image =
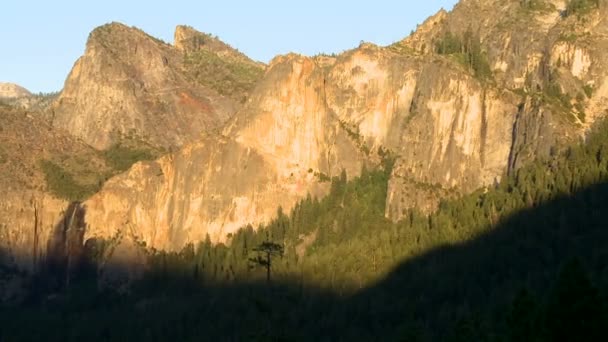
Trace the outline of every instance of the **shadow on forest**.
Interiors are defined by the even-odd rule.
[[[578,192],[571,196],[562,196],[535,207],[518,212],[503,220],[485,234],[467,242],[439,248],[402,262],[384,279],[349,297],[342,297],[332,292],[301,286],[298,280],[277,282],[269,287],[263,282],[205,284],[167,274],[143,287],[135,287],[131,296],[84,292],[73,296],[79,300],[28,304],[11,314],[14,321],[27,318],[20,328],[25,330],[20,336],[48,337],[53,336],[70,340],[81,338],[108,340],[144,338],[148,341],[174,338],[178,340],[203,339],[239,340],[257,338],[277,340],[392,340],[405,337],[411,331],[431,331],[430,339],[444,338],[458,321],[473,316],[490,318],[499,316],[521,289],[526,288],[539,296],[550,290],[563,264],[574,257],[580,259],[596,284],[606,288],[608,279],[608,183],[601,183]],[[38,326],[37,332],[27,329],[33,324]]]

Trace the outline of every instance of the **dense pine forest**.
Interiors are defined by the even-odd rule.
[[[604,123],[592,131],[584,142],[505,176],[500,184],[457,199],[443,201],[437,213],[427,216],[412,209],[398,224],[384,218],[388,179],[392,165],[390,154],[384,153],[384,166],[376,170],[363,170],[359,178],[349,179],[345,173],[332,179],[330,195],[322,199],[307,197],[287,213],[278,208],[276,219],[261,228],[245,227],[230,238],[227,244],[212,245],[209,239],[196,246],[189,245],[178,253],[149,251],[149,267],[127,293],[98,291],[94,259],[66,284],[61,269],[31,277],[26,303],[0,308],[0,341],[57,340],[157,341],[240,340],[299,341],[303,340],[494,341],[601,341],[608,324],[608,124]]]

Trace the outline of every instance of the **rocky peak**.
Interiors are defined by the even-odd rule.
[[[14,83],[10,83],[0,82],[0,98],[14,98],[27,97],[32,95],[28,90]]]
[[[187,54],[202,50],[205,50],[215,54],[219,57],[234,60],[243,63],[259,67],[264,67],[263,63],[253,61],[244,54],[225,43],[213,35],[200,32],[189,26],[183,25],[178,25],[175,30],[174,37],[174,47]]]
[[[265,68],[264,64],[252,60],[242,53],[209,34],[199,32],[188,26],[177,26],[175,33],[175,47],[182,53],[186,72],[198,83],[234,100],[238,103],[243,103],[262,76]]]
[[[218,93],[216,89],[194,81],[190,69],[184,66],[184,58],[180,51],[168,44],[148,35],[141,30],[116,23],[111,23],[97,28],[90,34],[84,55],[77,61],[66,81],[63,91],[52,107],[53,124],[67,130],[96,148],[105,149],[127,138],[145,142],[157,147],[174,148],[199,137],[202,133],[213,131],[237,111],[238,103]]]
[[[427,41],[433,34],[442,24],[445,20],[449,13],[443,8],[434,15],[430,17],[417,27],[416,31],[409,36],[402,40],[400,43],[414,48],[414,49],[423,53],[427,53],[431,51],[432,47],[426,45]]]

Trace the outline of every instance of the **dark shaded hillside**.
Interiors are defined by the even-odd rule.
[[[389,331],[411,319],[411,324],[425,330],[437,332],[440,336],[450,330],[461,320],[475,319],[490,332],[505,336],[508,332],[503,320],[511,302],[521,290],[527,289],[541,302],[547,299],[547,295],[555,285],[561,266],[577,258],[591,274],[593,281],[607,293],[608,287],[608,183],[600,183],[580,191],[571,196],[563,196],[533,208],[516,213],[483,235],[469,242],[440,247],[428,253],[405,262],[397,267],[384,279],[374,286],[361,292],[348,301],[350,307],[369,308],[369,316],[361,319],[355,326],[366,326],[365,330],[380,334]],[[590,332],[580,331],[581,337]]]
[[[512,215],[490,231],[471,241],[451,246],[444,246],[402,263],[380,282],[350,297],[340,297],[337,293],[299,286],[298,280],[279,282],[268,288],[261,282],[204,285],[189,277],[172,277],[170,272],[154,286],[137,287],[131,296],[125,297],[91,292],[76,292],[39,304],[31,304],[18,308],[4,308],[2,332],[7,341],[34,339],[53,336],[70,340],[85,337],[91,340],[123,340],[142,338],[149,340],[217,338],[239,340],[265,336],[290,340],[391,340],[415,334],[435,339],[453,333],[459,322],[471,322],[473,328],[456,334],[474,333],[486,336],[508,336],[509,329],[505,320],[511,303],[521,289],[528,289],[539,305],[549,301],[561,266],[575,257],[580,259],[604,295],[608,294],[608,232],[605,222],[608,218],[608,183],[600,183],[577,192],[572,196],[564,196]],[[576,332],[582,337],[594,332],[588,330]],[[538,323],[538,330],[541,334],[546,324]]]

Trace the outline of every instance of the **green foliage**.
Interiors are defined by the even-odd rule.
[[[330,177],[326,174],[322,172],[314,172],[314,174],[318,179],[318,181],[323,183],[325,182],[329,182],[331,181],[331,177]]]
[[[576,41],[579,37],[579,35],[575,32],[561,32],[558,39],[560,41],[572,43]]]
[[[544,98],[547,102],[558,106],[568,111],[572,111],[573,106],[571,102],[572,100],[569,94],[563,92],[561,87],[559,83],[555,80],[551,79],[546,86],[544,90]]]
[[[585,96],[583,93],[579,93],[576,98],[576,103],[575,101],[574,107],[581,122],[585,122],[586,117],[585,110]]]
[[[352,126],[343,120],[339,120],[339,125],[355,143],[359,149],[361,151],[367,155],[371,153],[370,149],[364,141],[364,137],[360,134],[358,126]]]
[[[492,72],[486,55],[482,48],[479,36],[470,29],[466,31],[462,37],[447,31],[435,44],[437,54],[450,55],[460,63],[469,68],[477,78],[483,80],[492,78]]]
[[[58,97],[61,92],[62,91],[53,91],[49,92],[39,92],[33,95],[40,98],[46,98],[53,99]]]
[[[185,56],[185,64],[196,81],[215,90],[222,95],[235,97],[240,96],[251,91],[263,74],[263,69],[254,65],[229,58],[223,58],[210,51],[204,50],[199,50]],[[244,98],[238,98],[238,100],[244,100]]]
[[[388,46],[389,50],[400,55],[406,55],[406,56],[415,54],[416,51],[402,42],[401,41],[392,44]],[[411,32],[410,36],[413,34]]]
[[[541,312],[537,301],[534,295],[527,290],[520,291],[512,303],[510,308],[506,311],[505,319],[507,324],[508,332],[507,338],[511,341],[539,341],[542,333],[539,327],[542,322],[540,320],[540,316]]]
[[[126,170],[133,164],[142,160],[150,160],[157,157],[158,152],[146,147],[141,147],[132,140],[127,143],[114,145],[106,151],[99,152],[95,151],[95,155],[78,155],[62,156],[53,160],[43,160],[39,162],[40,168],[44,174],[48,190],[57,197],[72,201],[78,201],[83,200],[97,192],[102,187],[104,182],[112,176]],[[89,164],[90,160],[95,160],[95,164]]]
[[[594,90],[593,85],[589,84],[588,84],[584,86],[583,85],[583,90],[587,98],[591,98],[593,96]]]
[[[553,4],[548,3],[544,0],[520,0],[520,7],[526,11],[535,12],[543,12],[548,11],[554,8]]]
[[[148,149],[138,148],[123,144],[118,143],[118,144],[113,145],[107,150],[103,151],[103,155],[109,165],[116,170],[120,172],[125,171],[135,163],[141,161],[154,159],[157,155],[152,151]]]
[[[256,254],[255,257],[249,257],[250,267],[253,268],[260,266],[266,269],[267,278],[267,282],[270,283],[271,279],[271,273],[273,261],[277,257],[283,257],[284,253],[284,246],[280,244],[272,242],[267,240],[252,249],[252,252]],[[282,217],[282,212],[279,208],[279,213],[278,217]]]
[[[566,16],[577,15],[579,18],[589,13],[594,9],[599,8],[600,2],[599,0],[570,0],[567,6],[566,10],[564,14]]]
[[[439,41],[436,42],[436,52],[443,55],[448,55],[458,53],[463,53],[463,43],[460,37],[448,31],[441,37]]]
[[[511,249],[523,248],[536,233],[534,226],[566,227],[570,224],[591,225],[591,217],[581,212],[583,219],[576,218],[577,208],[572,208],[565,214],[561,208],[555,210],[562,213],[553,216],[541,215],[537,218],[523,215],[521,221],[504,223],[512,214],[564,196],[572,196],[579,190],[608,178],[608,127],[600,127],[590,137],[587,144],[572,148],[563,155],[531,165],[518,171],[495,188],[477,192],[462,198],[442,202],[439,211],[427,217],[414,210],[409,211],[403,220],[395,224],[384,218],[387,184],[390,170],[363,170],[360,177],[348,182],[345,174],[333,179],[330,194],[321,200],[309,197],[297,204],[288,216],[280,214],[278,218],[255,231],[249,226],[233,235],[230,246],[218,245],[214,246],[207,242],[199,246],[194,253],[195,267],[207,283],[228,282],[241,282],[256,276],[247,271],[247,257],[254,246],[264,243],[267,235],[285,246],[285,256],[273,266],[279,280],[303,279],[303,286],[312,286],[331,289],[335,292],[347,296],[387,276],[399,260],[414,260],[419,256],[434,250],[475,240],[493,231],[495,225],[506,224],[519,228],[525,222],[525,230],[513,231],[512,241],[521,241],[521,247],[506,245],[499,248],[507,256]],[[544,314],[535,293],[521,294],[513,308],[505,311],[505,319],[513,325],[511,337],[531,336],[544,330]],[[476,316],[457,314],[459,309],[444,307],[442,315],[460,318],[455,326],[455,336],[467,336],[477,338],[487,333],[487,322]],[[485,302],[483,294],[475,295],[474,284],[458,278],[453,278],[445,283],[432,285],[439,291],[466,293],[455,297],[470,303],[478,300]],[[475,254],[474,260],[483,259],[491,272],[500,272],[495,258]],[[408,295],[408,289],[419,289],[416,279],[407,278],[407,282],[399,285],[403,294]],[[509,283],[503,287],[485,290],[495,294],[499,291],[515,292],[517,285]],[[558,258],[556,252],[543,252],[543,258]],[[530,269],[533,257],[529,257],[520,269]],[[438,264],[424,272],[436,273]],[[492,279],[495,274],[479,275],[485,279]],[[584,204],[579,206],[591,208],[598,204]],[[522,311],[530,311],[528,316],[522,316]],[[546,266],[538,266],[547,274]],[[499,253],[494,247],[489,253]],[[586,196],[578,199],[585,201]]]
[[[88,197],[93,194],[98,190],[98,186],[92,185],[83,185],[78,183],[71,174],[58,165],[49,160],[42,160],[40,163],[40,167],[44,174],[48,189],[52,193],[56,196],[71,201],[80,201]]]

